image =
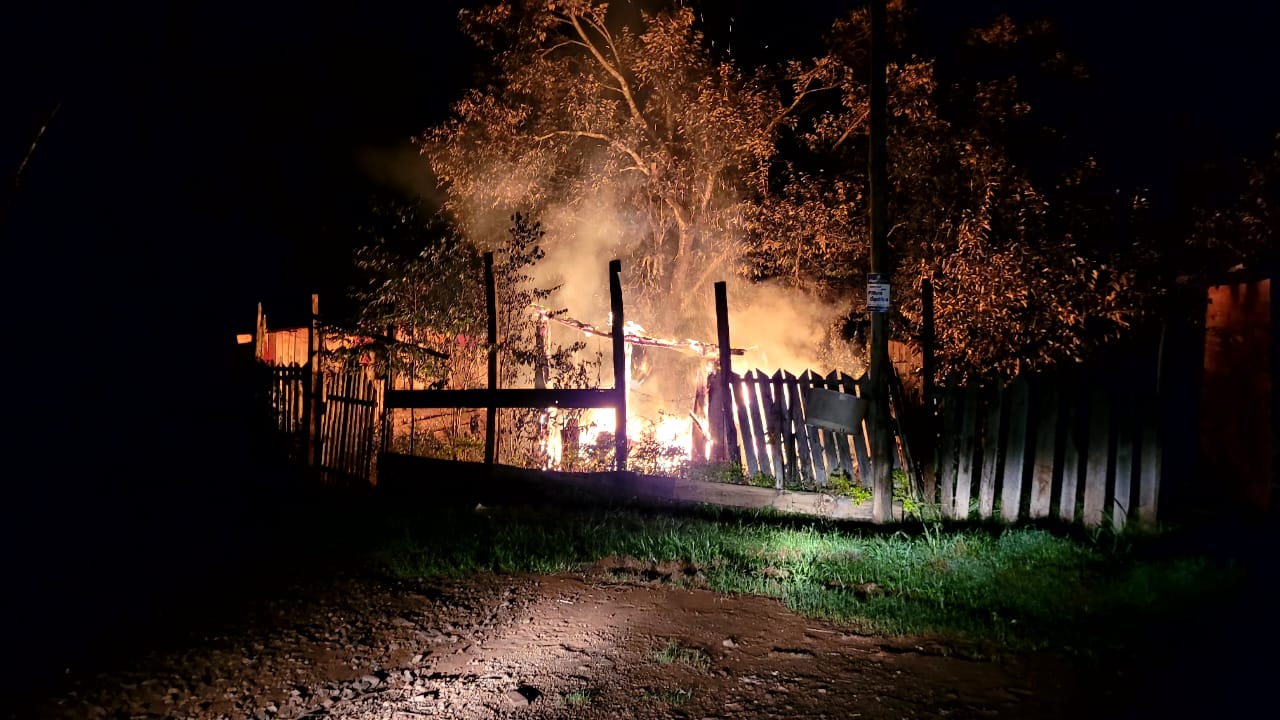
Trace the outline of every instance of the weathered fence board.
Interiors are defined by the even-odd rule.
[[[1013,521],[1018,519],[1021,507],[1024,474],[1026,466],[1026,450],[1030,396],[1029,380],[1025,378],[1018,378],[1009,385],[1009,412],[1008,433],[1001,492],[1001,518],[1006,521]]]
[[[1063,420],[1066,425],[1058,517],[1067,522],[1076,521],[1079,491],[1086,432],[1084,410],[1080,403],[1080,389],[1072,384],[1067,389],[1076,401],[1066,405],[1067,395],[1062,395],[1066,409]]]
[[[1089,526],[1099,525],[1102,521],[1106,498],[1106,487],[1109,456],[1110,414],[1110,400],[1100,389],[1094,388],[1089,393],[1090,408],[1089,413],[1090,422],[1086,460],[1084,496],[1082,515],[1083,523]]]
[[[830,469],[826,461],[823,444],[823,438],[818,427],[811,425],[807,421],[809,391],[813,388],[813,374],[807,371],[798,377],[798,386],[796,398],[796,404],[802,408],[802,415],[806,420],[803,424],[813,469],[813,475],[815,486],[822,487],[826,485]]]
[[[768,449],[761,405],[759,386],[753,383],[741,382],[742,393],[746,407],[751,428],[749,434],[745,429],[740,436],[744,443],[751,442],[754,446],[758,462],[759,471],[765,474],[771,474],[772,463]],[[773,472],[775,479],[775,485],[777,489],[782,489],[781,480],[781,471]]]
[[[742,383],[740,381],[740,376],[733,374],[730,379],[729,388],[733,405],[736,410],[740,431],[738,435],[749,478],[756,476],[760,470],[760,465],[755,446],[751,440],[752,434],[745,400],[749,399],[744,396]]]
[[[849,473],[849,478],[854,477],[854,465],[849,459],[849,437],[844,433],[839,433],[823,428],[823,441],[822,446],[827,450],[827,463],[828,473],[835,473],[836,469],[845,468]],[[840,374],[833,369],[820,385],[814,381],[814,387],[821,387],[837,392],[841,390]]]
[[[1111,388],[1097,381],[1057,377],[1019,378],[1003,386],[981,389],[959,387],[947,389],[942,396],[942,429],[937,471],[940,511],[947,518],[966,518],[970,493],[976,484],[978,518],[989,519],[998,513],[1002,520],[1053,518],[1093,526],[1109,521],[1117,531],[1137,521],[1147,525],[1155,522],[1160,479],[1159,398],[1153,391]]]
[[[978,499],[979,517],[988,518],[993,514],[995,493],[999,478],[997,474],[999,460],[1000,438],[1003,418],[1002,411],[1003,387],[997,383],[988,402],[987,415],[984,433],[984,450]]]
[[[960,391],[951,394],[943,408],[943,436],[941,440],[941,457],[942,469],[940,475],[940,509],[944,518],[954,518],[954,506],[953,501],[957,479],[957,463],[959,451],[959,436],[958,427],[963,395]]]
[[[958,472],[955,489],[954,504],[952,513],[954,517],[961,519],[967,518],[970,514],[969,502],[974,479],[974,458],[978,445],[977,439],[978,425],[978,387],[974,385],[965,390],[960,435]]]
[[[1141,431],[1141,456],[1139,472],[1138,513],[1139,521],[1147,528],[1153,527],[1156,521],[1161,463],[1161,452],[1157,433],[1158,423],[1158,412],[1155,406],[1145,408],[1142,414]]]
[[[1029,514],[1031,518],[1044,518],[1050,516],[1054,468],[1055,445],[1058,427],[1058,397],[1057,388],[1043,382],[1040,386],[1040,407],[1036,423],[1036,440],[1032,468],[1030,489]]]
[[[753,386],[758,389],[762,403],[761,411],[765,423],[767,439],[766,446],[770,454],[775,478],[775,486],[780,490],[784,485],[785,478],[783,433],[781,415],[775,400],[774,385],[770,379],[757,372],[757,383]]]
[[[808,483],[816,484],[820,482],[814,468],[802,404],[800,400],[799,384],[796,376],[789,372],[784,372],[786,395],[792,432],[795,439],[797,453],[796,457],[802,481]],[[820,480],[825,483],[825,472]]]
[[[1111,501],[1113,528],[1118,531],[1123,529],[1127,521],[1131,506],[1131,484],[1134,467],[1134,455],[1135,445],[1138,439],[1135,435],[1136,406],[1132,399],[1132,394],[1126,393],[1126,402],[1120,403],[1116,410],[1117,437],[1115,455],[1114,487]]]
[[[871,473],[871,466],[868,439],[866,433],[866,425],[863,421],[858,431],[850,435],[850,441],[853,452],[857,458],[859,478],[865,487],[870,483]],[[843,386],[846,393],[855,394],[860,398],[865,397],[865,386],[858,380],[844,374]]]

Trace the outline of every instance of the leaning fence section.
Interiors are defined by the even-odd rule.
[[[798,375],[780,370],[770,374],[760,369],[742,374],[732,373],[729,388],[732,410],[727,424],[715,411],[707,414],[711,439],[728,438],[728,459],[739,462],[750,476],[772,476],[778,489],[790,486],[825,487],[833,474],[840,473],[859,482],[871,475],[865,422],[859,416],[852,432],[843,432],[813,424],[808,416],[813,389],[822,389],[862,397],[862,379],[837,371],[824,374],[809,370]],[[718,393],[722,392],[718,376],[713,374],[708,383],[708,408],[719,407]]]
[[[1112,387],[1079,379],[1048,377],[1020,377],[1007,384],[946,389],[942,396],[942,422],[938,458],[938,501],[944,518],[1017,520],[1051,518],[1092,527],[1108,525],[1118,530],[1135,521],[1149,525],[1156,521],[1160,479],[1159,403],[1155,392]]]

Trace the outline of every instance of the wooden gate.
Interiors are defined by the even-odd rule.
[[[366,377],[363,371],[327,373],[323,376],[322,398],[316,456],[322,482],[331,485],[371,485],[375,483],[376,434],[382,401],[379,385]]]
[[[266,426],[261,430],[273,436],[273,442],[291,462],[305,462],[308,443],[307,406],[305,397],[309,374],[307,368],[292,364],[287,366],[260,365],[260,406],[266,413]]]

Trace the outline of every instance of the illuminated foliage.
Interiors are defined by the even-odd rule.
[[[679,7],[623,20],[603,2],[544,0],[500,3],[462,15],[464,27],[481,47],[493,50],[494,77],[454,105],[452,120],[423,134],[420,145],[447,194],[446,208],[469,237],[485,236],[490,218],[522,210],[542,220],[550,232],[549,247],[580,247],[588,233],[608,233],[588,242],[607,245],[611,256],[623,258],[630,297],[638,298],[640,316],[654,318],[655,330],[677,317],[686,298],[709,298],[712,282],[733,275],[743,250],[740,223],[747,205],[764,184],[776,149],[775,137],[791,110],[769,84],[709,55],[690,9]]]
[[[1235,267],[1256,268],[1269,261],[1275,262],[1277,244],[1280,239],[1280,131],[1274,137],[1271,153],[1259,159],[1248,159],[1243,164],[1243,180],[1221,183],[1227,198],[1204,204],[1197,208],[1194,226],[1188,241],[1192,261],[1201,273],[1216,273]]]
[[[862,312],[869,246],[867,191],[869,20],[864,7],[836,22],[823,55],[746,72],[710,50],[690,9],[676,3],[651,13],[589,0],[505,1],[462,14],[463,26],[478,45],[493,54],[488,76],[454,106],[450,120],[423,133],[419,145],[446,194],[445,208],[463,235],[484,246],[499,239],[511,212],[525,212],[546,226],[548,252],[623,258],[630,305],[661,334],[690,330],[679,324],[689,304],[704,305],[712,282],[742,272],[757,280],[778,280]],[[1146,201],[1138,191],[1118,191],[1100,160],[1051,121],[1071,86],[1087,78],[1087,71],[1056,48],[1051,26],[1001,18],[971,32],[949,55],[909,54],[914,16],[898,1],[891,2],[889,35],[895,54],[889,68],[890,252],[895,279],[893,335],[916,342],[923,317],[918,293],[925,277],[934,280],[939,372],[952,378],[1004,375],[1079,357],[1129,331],[1157,293],[1141,274],[1153,255],[1136,229]]]
[[[1083,356],[1093,346],[1118,336],[1139,317],[1148,290],[1138,291],[1137,261],[1124,219],[1142,200],[1106,187],[1096,159],[1065,145],[1020,93],[1022,79],[1012,71],[1029,69],[1069,79],[1081,70],[1052,49],[1047,26],[1021,27],[1002,17],[988,27],[970,32],[964,52],[983,75],[945,75],[935,59],[905,54],[889,65],[889,245],[894,274],[894,335],[916,340],[921,324],[920,286],[925,277],[934,280],[938,371],[945,377],[1011,375],[1030,367]],[[868,15],[858,9],[834,27],[828,54],[809,67],[794,65],[792,71],[818,72],[841,91],[815,107],[798,128],[797,142],[808,155],[786,166],[772,192],[752,217],[754,268],[759,277],[782,277],[851,298],[857,314],[865,301],[863,290],[869,252],[868,181]],[[910,17],[899,2],[890,6],[890,36],[898,45],[907,41]]]

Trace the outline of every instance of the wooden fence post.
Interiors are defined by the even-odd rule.
[[[625,471],[627,466],[628,442],[626,422],[627,408],[627,374],[624,328],[624,310],[620,277],[621,263],[617,258],[609,262],[609,277],[612,329],[612,348],[617,404],[615,411],[615,443],[616,471]]]
[[[395,344],[396,328],[389,323],[386,327],[385,363],[383,380],[384,384],[381,407],[382,431],[380,441],[380,451],[384,453],[390,449],[392,439],[391,435],[394,430],[394,411],[386,407],[385,401],[388,392],[394,389],[394,368],[392,360],[393,346]]]
[[[322,418],[324,414],[323,395],[323,376],[320,364],[320,352],[323,344],[319,322],[319,307],[318,294],[312,293],[311,298],[311,321],[308,333],[308,363],[310,370],[309,395],[311,399],[309,414],[309,429],[310,437],[308,457],[316,470],[321,472],[323,447]]]
[[[719,406],[713,409],[722,419],[723,436],[714,438],[719,445],[718,457],[731,462],[738,456],[737,442],[733,416],[731,386],[732,381],[731,356],[727,302],[727,285],[723,280],[714,284],[719,352]]]
[[[255,337],[254,350],[254,357],[256,361],[261,361],[263,357],[265,339],[265,320],[263,312],[263,306],[260,301],[257,305],[257,312],[254,336]]]
[[[483,257],[484,261],[484,276],[486,299],[488,356],[487,360],[488,368],[487,386],[490,391],[498,388],[496,282],[494,270],[494,253],[486,252]],[[489,467],[494,464],[498,447],[497,408],[493,405],[488,405],[486,413],[484,464]]]

